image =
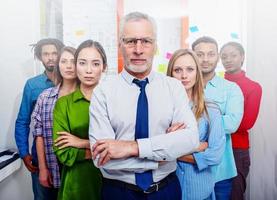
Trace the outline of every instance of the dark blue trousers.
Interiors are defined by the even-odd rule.
[[[159,191],[148,194],[142,193],[144,192],[139,192],[128,189],[129,188],[119,186],[111,185],[108,183],[104,183],[102,189],[102,200],[181,200],[181,189],[179,181],[177,177],[175,179],[171,181],[165,186],[159,190]]]
[[[231,196],[232,184],[233,178],[229,179],[228,179],[220,181],[216,183],[215,184],[215,192],[216,200],[230,200]]]
[[[56,200],[57,198],[58,193],[58,189],[54,188],[49,188],[42,186],[39,182],[39,177],[38,172],[34,172],[36,173],[31,173],[32,179],[32,184],[34,196],[34,200]]]

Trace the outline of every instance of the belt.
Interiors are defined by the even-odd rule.
[[[112,179],[103,178],[103,183],[115,186],[126,188],[130,190],[136,191],[137,192],[141,192],[147,194],[159,191],[162,188],[166,186],[166,185],[174,180],[176,180],[177,176],[176,176],[175,172],[173,172],[166,177],[160,181],[152,184],[150,186],[147,190],[142,190],[139,186],[121,181]]]

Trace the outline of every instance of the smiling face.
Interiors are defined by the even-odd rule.
[[[153,59],[156,49],[156,44],[153,27],[151,23],[143,18],[138,20],[132,20],[127,22],[124,27],[123,31],[123,35],[121,39],[120,46],[122,53],[124,58],[125,68],[130,74],[138,78],[144,77],[148,75],[152,69],[152,65]]]
[[[76,69],[77,67],[77,76],[80,81],[84,86],[89,87],[97,85],[100,79],[103,68],[104,70],[103,60],[99,52],[93,47],[88,47],[81,50],[78,55],[77,60]]]
[[[173,65],[172,72],[172,76],[181,81],[185,88],[188,93],[191,92],[192,89],[195,84],[196,80],[197,70],[196,63],[191,55],[187,54],[179,57],[178,57]]]
[[[225,46],[221,51],[221,60],[224,67],[227,73],[236,74],[234,73],[238,73],[242,70],[241,69],[244,59],[244,55],[235,47],[231,45],[227,45],[229,46]]]
[[[65,80],[69,80],[76,79],[76,71],[74,61],[74,55],[71,53],[67,51],[64,51],[61,55],[59,62],[59,67],[60,73],[63,79]]]

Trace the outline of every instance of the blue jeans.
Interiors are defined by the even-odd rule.
[[[39,177],[38,172],[34,172],[36,173],[31,173],[32,179],[32,185],[34,196],[34,200],[53,200],[57,199],[58,189],[54,188],[49,188],[42,186],[39,182]]]
[[[232,184],[233,178],[229,179],[228,179],[221,181],[217,182],[215,185],[215,192],[216,200],[230,200],[231,196]]]

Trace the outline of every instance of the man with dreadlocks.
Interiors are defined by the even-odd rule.
[[[60,41],[56,39],[48,38],[47,39],[43,39],[37,42],[34,47],[34,56],[41,61],[45,68],[45,71],[41,74],[31,78],[27,80],[25,84],[21,103],[15,125],[15,138],[16,142],[19,152],[20,156],[23,160],[25,167],[31,172],[34,197],[35,200],[42,199],[46,199],[43,197],[47,196],[48,190],[47,188],[43,187],[39,184],[38,173],[38,164],[35,141],[33,142],[32,149],[32,154],[29,153],[29,138],[31,115],[37,99],[39,95],[42,91],[46,89],[54,86],[54,70],[58,63],[58,59],[61,48],[65,45]]]

